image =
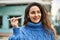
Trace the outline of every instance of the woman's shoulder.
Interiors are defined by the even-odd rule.
[[[23,26],[19,27],[21,31],[22,30],[25,29],[25,28],[24,24]]]
[[[54,32],[51,30],[49,28],[47,32],[52,35],[54,35]]]

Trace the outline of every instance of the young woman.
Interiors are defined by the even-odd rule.
[[[54,40],[55,39],[54,35],[55,37],[55,33],[52,27],[51,28],[51,24],[48,18],[48,13],[43,6],[39,3],[33,2],[35,3],[32,3],[27,7],[25,11],[24,24],[22,27],[18,27],[18,20],[14,17],[10,19],[11,23],[11,24],[13,27],[13,32],[12,36],[9,37],[9,40]]]

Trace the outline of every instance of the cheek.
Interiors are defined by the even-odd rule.
[[[41,20],[42,15],[40,13],[39,18]]]
[[[42,16],[40,13],[40,18]]]
[[[40,12],[40,17],[42,15]]]
[[[31,15],[29,16],[31,20],[34,16],[32,15]]]
[[[41,20],[41,16],[42,15],[38,16],[38,19]]]
[[[34,16],[32,15],[29,16],[29,17],[31,21],[33,20]]]
[[[41,18],[41,14],[40,14],[37,16]]]
[[[30,14],[29,15],[30,18],[34,17],[34,15]]]
[[[41,14],[40,17],[41,19]]]

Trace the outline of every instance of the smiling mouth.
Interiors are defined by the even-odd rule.
[[[33,18],[34,20],[38,20],[40,18]]]

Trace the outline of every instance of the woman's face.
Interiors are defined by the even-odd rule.
[[[33,6],[30,8],[29,15],[30,16],[28,16],[32,22],[37,23],[40,21],[41,17],[41,13],[39,7],[35,6]]]

